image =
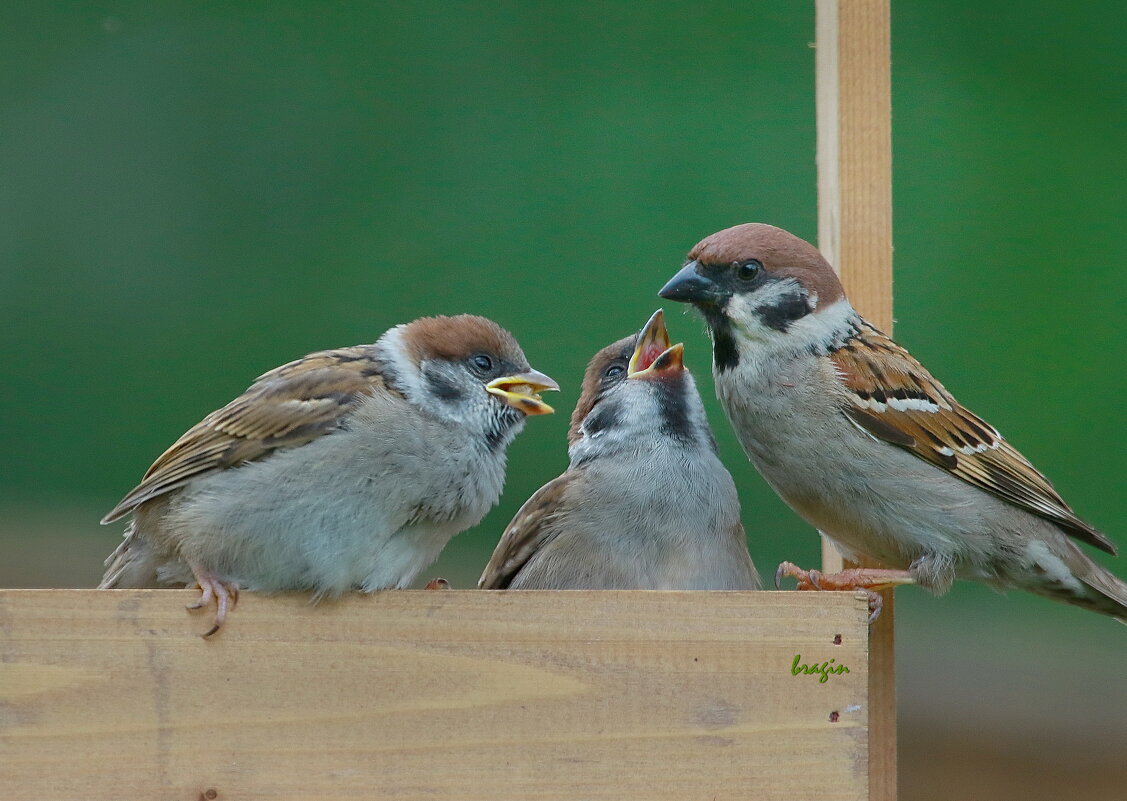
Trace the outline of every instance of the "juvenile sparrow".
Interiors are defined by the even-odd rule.
[[[720,462],[703,407],[690,373],[682,365],[682,344],[671,346],[660,309],[640,332],[598,351],[588,366],[568,436],[570,465],[567,471],[541,488],[524,504],[505,531],[478,584],[484,589],[759,589],[759,579],[747,549],[737,493],[732,478]]]
[[[840,586],[874,587],[913,582],[940,594],[957,578],[977,579],[999,588],[1014,587],[1120,618],[1127,618],[1127,585],[1089,558],[1073,540],[1116,553],[1109,539],[1076,516],[1043,476],[988,423],[964,408],[909,353],[857,315],[828,263],[813,246],[781,229],[761,224],[744,224],[710,235],[690,251],[687,264],[659,291],[662,298],[692,303],[705,317],[713,341],[716,391],[746,453],[767,481],[795,511],[830,538],[847,559],[865,555],[899,570],[891,571],[845,571]],[[800,586],[827,586],[818,575],[784,563],[780,571],[800,578]]]
[[[202,590],[196,609],[216,600],[217,612],[211,634],[220,628],[240,589],[261,592],[310,589],[318,597],[409,585],[454,535],[478,523],[499,498],[505,475],[506,450],[528,416],[553,412],[536,393],[559,388],[550,377],[531,369],[515,338],[495,323],[479,316],[427,317],[390,329],[373,344],[313,353],[263,374],[243,394],[190,429],[150,467],[141,482],[101,521],[106,524],[133,512],[124,541],[109,558],[101,588],[131,588],[195,582]]]

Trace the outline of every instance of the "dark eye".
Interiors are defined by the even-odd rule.
[[[471,358],[471,362],[476,371],[483,373],[489,373],[493,368],[493,361],[487,354],[476,354]]]
[[[605,377],[612,378],[620,375],[625,372],[625,368],[620,364],[613,364],[605,370],[604,375]]]
[[[763,266],[759,260],[755,259],[751,259],[740,262],[733,262],[733,267],[738,278],[743,281],[748,281],[752,280],[756,277]]]

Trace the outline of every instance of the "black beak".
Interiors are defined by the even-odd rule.
[[[664,299],[701,305],[723,305],[731,294],[713,280],[699,272],[700,264],[696,261],[690,261],[657,293]]]

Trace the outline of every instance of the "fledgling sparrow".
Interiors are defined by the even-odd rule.
[[[318,597],[409,585],[454,535],[478,523],[499,498],[505,476],[506,450],[528,416],[553,412],[536,393],[559,388],[552,379],[530,367],[515,338],[488,318],[463,315],[422,318],[390,329],[373,344],[313,353],[263,374],[243,394],[190,429],[150,467],[143,479],[101,522],[108,523],[133,512],[124,541],[108,559],[101,588],[131,588],[195,582],[202,590],[196,609],[216,600],[215,633],[241,589],[258,592],[310,590]]]
[[[749,458],[776,492],[800,515],[830,538],[847,559],[869,556],[898,571],[845,571],[838,586],[876,587],[913,582],[940,594],[957,578],[977,579],[999,588],[1018,588],[1120,618],[1127,618],[1127,585],[1088,557],[1073,540],[1116,553],[1107,537],[1079,519],[1043,476],[990,425],[963,407],[908,352],[857,315],[829,264],[812,245],[774,226],[746,223],[711,235],[691,249],[687,262],[659,293],[662,298],[691,303],[703,314],[712,335],[716,392]],[[813,570],[809,575],[786,563],[779,570],[800,578],[800,586],[825,585]]]
[[[588,366],[568,435],[570,463],[567,471],[541,488],[523,505],[505,531],[478,584],[484,589],[759,589],[759,578],[747,550],[735,484],[719,459],[702,404],[691,375],[683,366],[681,344],[671,346],[660,309],[640,332],[598,351]]]

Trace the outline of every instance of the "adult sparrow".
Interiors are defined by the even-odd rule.
[[[683,367],[681,344],[671,346],[660,309],[640,332],[598,351],[588,366],[568,435],[570,463],[567,471],[541,488],[523,505],[505,531],[478,585],[487,589],[758,589],[759,579],[747,549],[735,484],[719,459],[703,407],[691,374]]]
[[[703,314],[713,340],[716,392],[749,458],[777,493],[800,515],[824,533],[848,559],[869,556],[897,570],[846,571],[837,586],[875,587],[914,582],[940,594],[958,577],[979,580],[999,588],[1018,588],[1120,618],[1127,618],[1127,585],[1088,557],[1075,542],[1116,553],[1108,538],[1080,519],[1035,468],[990,425],[964,407],[907,351],[857,315],[829,264],[812,245],[777,227],[746,223],[708,236],[690,251],[686,265],[658,293],[664,298],[691,303]],[[827,586],[819,575],[784,563],[780,571],[799,577],[801,586]]]
[[[313,353],[263,374],[243,394],[190,429],[154,462],[140,483],[101,521],[106,524],[133,512],[122,543],[108,559],[102,588],[148,587],[188,582],[202,588],[195,609],[216,601],[217,611],[211,635],[221,627],[240,589],[261,592],[310,590],[318,597],[409,585],[454,535],[478,523],[499,498],[505,476],[506,450],[528,416],[553,412],[536,393],[559,388],[551,378],[531,368],[514,337],[495,323],[480,316],[426,317],[390,329],[373,344]]]

